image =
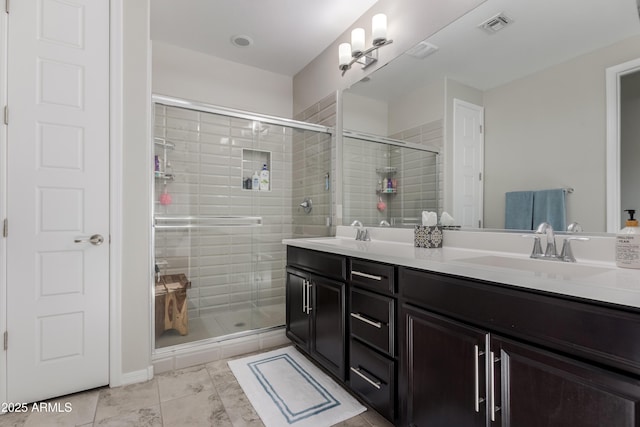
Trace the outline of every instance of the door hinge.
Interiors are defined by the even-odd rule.
[[[8,348],[8,331],[5,331],[3,337],[3,345],[5,352]]]
[[[5,239],[8,235],[8,219],[5,218],[3,222],[3,237],[5,237]]]
[[[10,10],[10,0],[5,0],[5,12],[8,14]]]
[[[483,133],[483,125],[479,125],[479,127],[480,129],[479,128],[480,133]]]
[[[478,220],[478,228],[482,228],[482,224],[481,220]]]
[[[4,124],[7,125],[9,124],[9,113],[8,106],[5,106],[4,109],[4,114],[3,112],[4,120]]]
[[[482,181],[482,172],[479,172],[479,180]]]

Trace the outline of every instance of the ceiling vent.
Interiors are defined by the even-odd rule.
[[[482,23],[478,27],[480,28],[489,34],[494,34],[503,29],[514,21],[503,13],[501,13],[488,19]]]
[[[421,41],[416,45],[405,52],[407,54],[414,57],[419,59],[423,59],[439,50],[438,47],[425,41]]]

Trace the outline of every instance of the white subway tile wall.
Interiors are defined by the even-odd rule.
[[[335,234],[334,230],[335,218],[335,206],[332,197],[332,190],[334,183],[335,169],[335,140],[327,135],[309,132],[296,131],[294,135],[293,154],[293,220],[294,226],[293,233],[294,237],[327,236]],[[336,96],[332,94],[295,116],[296,120],[335,128],[336,120]],[[307,215],[299,205],[306,198],[311,198],[313,205],[313,211]],[[332,225],[328,226],[329,221]]]
[[[262,217],[262,227],[206,227],[175,229],[157,229],[155,233],[155,254],[161,273],[172,274],[185,273],[193,286],[187,291],[189,317],[194,318],[216,313],[284,303],[286,252],[281,240],[294,236],[294,215],[298,218],[300,214],[295,207],[299,204],[300,188],[315,188],[315,179],[306,176],[304,169],[319,175],[329,166],[321,166],[321,162],[330,163],[330,135],[323,134],[181,108],[155,104],[155,138],[172,144],[176,147],[169,151],[155,144],[155,155],[159,156],[161,167],[167,164],[175,176],[174,180],[155,179],[154,212],[156,216],[178,216],[202,218],[229,216]],[[263,158],[270,158],[270,190],[254,191],[243,188],[243,181],[251,177],[247,171],[261,170]],[[324,224],[324,217],[316,218],[326,204],[328,213],[329,195],[319,194],[314,201],[314,215],[309,217],[309,225]],[[170,196],[171,204],[161,204],[161,194],[166,191]],[[296,232],[305,233],[310,230],[304,229]]]
[[[439,218],[441,214],[444,204],[444,186],[445,167],[446,163],[444,149],[444,131],[443,120],[440,119],[402,131],[388,136],[391,138],[418,144],[427,145],[438,148],[440,152],[436,159],[435,170],[437,174],[437,205],[430,208],[433,210],[437,209]],[[433,166],[428,161],[425,166],[427,175],[433,173]],[[433,181],[433,177],[430,177],[424,182]]]

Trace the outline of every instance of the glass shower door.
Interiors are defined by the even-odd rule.
[[[188,326],[187,334],[166,321],[176,313],[176,305],[166,306],[156,291],[156,349],[204,339],[222,339],[284,324],[286,250],[281,240],[298,234],[324,236],[329,234],[330,199],[325,177],[329,175],[331,134],[310,130],[304,130],[255,118],[156,103],[156,155],[160,166],[155,184],[154,218],[155,260],[159,276],[184,275],[189,284],[186,290],[186,311]],[[266,164],[270,179],[257,189],[253,185],[254,175],[259,175]],[[316,200],[312,212],[307,213],[299,207],[303,193]]]

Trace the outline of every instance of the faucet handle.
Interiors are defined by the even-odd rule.
[[[575,240],[582,241],[586,241],[591,240],[587,237],[566,237],[563,242],[563,246],[559,257],[562,261],[569,262],[577,262],[572,252],[570,241]]]
[[[540,237],[534,234],[526,234],[521,236],[521,237],[534,239],[534,245],[531,253],[530,258],[540,258],[544,255],[543,254],[541,246],[541,241]]]

